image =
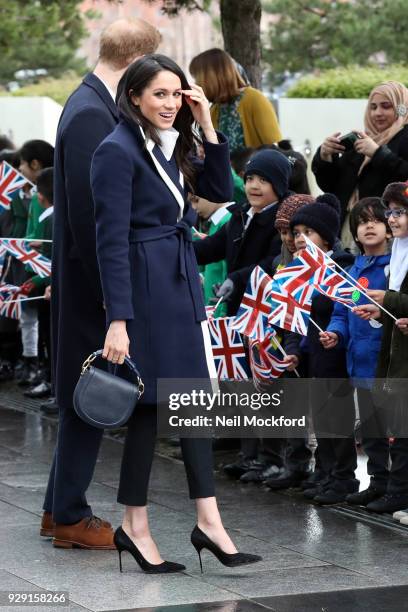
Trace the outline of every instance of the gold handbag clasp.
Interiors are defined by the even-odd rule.
[[[88,357],[84,362],[82,366],[81,375],[83,375],[89,368],[92,363],[97,357],[98,356],[94,353],[90,354]]]

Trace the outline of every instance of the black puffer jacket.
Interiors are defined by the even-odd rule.
[[[342,224],[345,217],[349,200],[355,188],[358,187],[360,198],[371,196],[381,197],[386,186],[392,182],[406,181],[408,177],[408,126],[406,126],[386,145],[381,145],[370,161],[363,169],[359,177],[358,172],[365,157],[353,150],[345,152],[342,156],[335,155],[332,162],[323,161],[320,157],[320,147],[316,153],[312,163],[312,170],[316,178],[317,183],[323,191],[333,193],[339,198],[342,208]]]

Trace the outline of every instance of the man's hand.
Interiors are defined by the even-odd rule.
[[[49,285],[45,288],[44,297],[47,301],[51,300],[51,285]]]

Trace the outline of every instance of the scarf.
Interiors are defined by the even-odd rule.
[[[380,146],[388,144],[403,127],[408,124],[408,90],[403,84],[396,81],[386,81],[375,87],[371,92],[368,100],[364,118],[364,127],[365,133],[369,136]],[[395,121],[390,127],[381,132],[377,132],[371,117],[370,107],[373,97],[377,94],[384,96],[392,105],[395,111]],[[355,244],[348,226],[349,212],[359,200],[358,184],[350,197],[347,207],[347,214],[343,226],[341,235],[343,246],[350,247]],[[372,159],[366,155],[358,171],[358,178],[364,168]]]
[[[390,290],[399,291],[402,283],[408,271],[408,236],[403,238],[395,238],[392,247],[390,265],[390,273],[389,288]]]

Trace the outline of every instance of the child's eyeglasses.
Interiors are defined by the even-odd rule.
[[[397,218],[401,217],[403,215],[408,213],[408,210],[404,208],[400,208],[398,209],[390,209],[385,211],[384,213],[386,218],[389,219],[390,217]]]

